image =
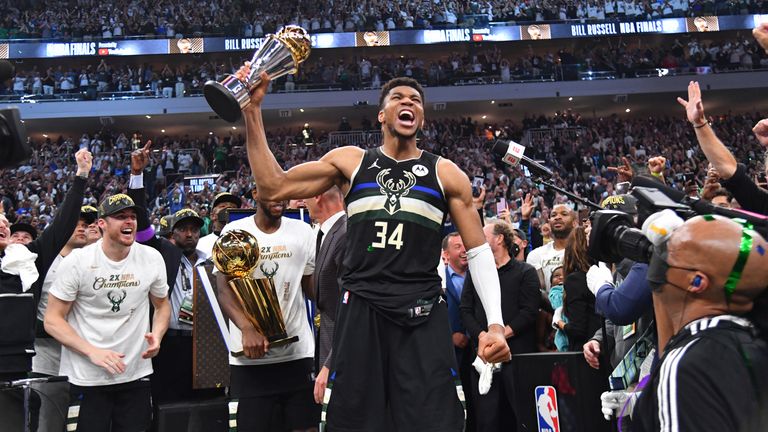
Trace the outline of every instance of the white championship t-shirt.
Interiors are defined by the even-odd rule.
[[[268,235],[257,228],[254,217],[248,217],[227,224],[222,230],[222,234],[233,229],[242,229],[254,235],[258,241],[261,255],[259,263],[254,270],[251,276],[255,278],[266,278],[265,272],[272,275],[288,336],[299,336],[299,341],[279,347],[270,347],[267,354],[262,359],[248,359],[244,357],[233,357],[230,353],[229,361],[231,365],[251,365],[281,363],[306,358],[314,358],[314,338],[308,319],[306,304],[301,285],[302,276],[313,274],[316,237],[310,225],[298,220],[282,217],[280,229]],[[234,323],[230,321],[231,346],[233,350],[242,350],[242,334]]]
[[[214,243],[220,237],[213,233],[211,233],[201,238],[200,238],[196,247],[197,251],[200,253],[202,258],[206,259],[211,257]]]
[[[134,242],[127,257],[119,262],[111,261],[102,251],[102,239],[93,244],[74,251],[62,260],[57,270],[58,274],[49,294],[65,301],[74,302],[66,319],[79,336],[94,346],[124,354],[125,372],[121,374],[111,374],[104,369],[91,363],[88,358],[65,347],[62,349],[60,374],[68,376],[71,383],[82,386],[103,386],[134,381],[152,374],[151,359],[141,359],[141,353],[149,347],[143,336],[150,331],[150,309],[149,292],[160,299],[167,296],[168,288],[163,258],[157,250]]]
[[[527,263],[532,265],[537,271],[541,270],[543,274],[547,293],[550,291],[550,278],[553,271],[558,267],[562,266],[565,249],[559,250],[555,250],[554,246],[554,242],[550,242],[531,251],[526,260]]]

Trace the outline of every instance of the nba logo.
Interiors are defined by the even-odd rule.
[[[538,432],[560,432],[558,413],[556,391],[554,387],[550,386],[537,386],[535,389],[535,399],[538,421]]]

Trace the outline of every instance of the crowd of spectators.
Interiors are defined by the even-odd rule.
[[[589,41],[573,49],[508,51],[499,46],[477,51],[466,49],[426,57],[415,55],[385,55],[374,57],[351,56],[313,57],[302,66],[296,76],[287,76],[275,81],[271,90],[290,92],[305,89],[335,88],[344,90],[376,88],[394,76],[410,76],[429,86],[441,86],[465,83],[499,83],[536,80],[572,80],[597,77],[626,78],[656,74],[658,68],[665,68],[675,73],[722,72],[768,68],[768,56],[753,40],[740,37],[731,40],[715,41],[698,37],[670,39],[658,46],[639,43]],[[210,79],[221,80],[226,73],[234,72],[241,61],[229,58],[220,60],[210,59],[201,63],[187,63],[174,65],[125,60],[107,62],[103,59],[98,62],[38,69],[18,70],[9,87],[0,91],[18,96],[29,95],[96,97],[100,92],[134,92],[157,97],[176,97],[200,95],[203,84]]]
[[[691,192],[703,188],[708,166],[689,124],[681,117],[621,118],[617,116],[588,119],[567,110],[555,116],[529,116],[518,122],[509,120],[499,124],[484,124],[469,118],[445,119],[426,121],[420,146],[427,150],[451,159],[471,176],[485,177],[485,205],[488,216],[495,215],[498,198],[506,198],[512,221],[519,221],[522,201],[527,192],[535,196],[536,210],[531,220],[534,229],[545,225],[552,205],[568,201],[567,197],[533,183],[520,169],[512,169],[495,161],[487,147],[490,140],[497,138],[530,139],[527,143],[531,157],[542,160],[556,173],[550,182],[596,203],[614,193],[618,174],[608,168],[622,165],[622,157],[626,157],[636,173],[643,173],[650,157],[661,154],[666,157],[665,176],[674,187]],[[34,144],[34,156],[17,170],[4,170],[0,176],[0,199],[10,219],[26,221],[41,229],[49,223],[75,173],[72,154],[85,145],[94,153],[93,171],[85,195],[88,204],[96,205],[102,198],[125,188],[129,177],[130,151],[140,146],[147,137],[104,130],[99,133],[77,137],[61,137]],[[250,173],[244,148],[244,136],[233,133],[228,136],[182,137],[161,136],[153,140],[152,160],[145,174],[145,184],[150,194],[154,222],[158,223],[160,217],[185,207],[198,211],[207,220],[208,207],[216,193],[223,191],[242,194],[251,187]],[[722,140],[730,146],[737,159],[746,163],[749,174],[761,183],[765,182],[763,154],[759,144],[748,131],[762,117],[760,113],[745,113],[712,117],[713,126]],[[268,140],[280,163],[285,167],[316,159],[330,149],[327,132],[318,132],[314,146],[304,146],[298,130],[280,129],[269,132]],[[183,175],[222,173],[215,185],[195,194],[183,185]],[[375,129],[366,123],[362,129]],[[542,131],[569,133],[534,133]],[[368,144],[378,145],[374,138]]]
[[[532,22],[575,20],[600,20],[621,18],[642,19],[709,14],[718,15],[757,13],[765,10],[765,0],[533,0],[529,1],[483,0],[420,0],[407,2],[376,0],[337,0],[293,2],[274,2],[263,0],[197,0],[193,2],[137,0],[114,0],[107,2],[92,0],[60,0],[52,2],[3,0],[0,5],[5,12],[0,19],[0,39],[45,38],[81,38],[98,37],[108,39],[134,36],[169,37],[216,34],[232,36],[260,37],[288,24],[298,24],[314,33],[485,25],[489,22]]]

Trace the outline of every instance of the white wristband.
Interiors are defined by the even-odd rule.
[[[129,179],[129,183],[128,188],[131,189],[139,189],[144,188],[143,181],[143,172],[142,174],[136,175],[131,174]]]
[[[500,302],[500,286],[498,274],[492,252],[488,244],[485,243],[467,251],[469,271],[476,291],[485,311],[488,326],[496,324],[504,326],[503,321]]]

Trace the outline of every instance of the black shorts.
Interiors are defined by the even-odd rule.
[[[144,378],[126,383],[112,385],[88,387],[70,385],[70,401],[67,419],[67,431],[87,432],[91,431],[98,432],[111,430],[113,432],[135,432],[148,430],[151,425],[151,391],[149,378]]]
[[[344,292],[335,331],[329,388],[326,392],[324,418],[328,432],[347,432],[358,431],[373,432],[394,430],[407,431],[461,432],[464,428],[465,414],[463,404],[463,392],[459,379],[449,325],[447,306],[444,300],[435,304],[426,322],[414,327],[401,326],[384,317],[359,296]]]
[[[236,428],[237,432],[262,431],[277,431],[316,428],[320,419],[321,406],[315,403],[313,394],[314,384],[312,377],[313,359],[307,358],[283,363],[249,366],[230,366],[231,374],[231,400],[229,406],[230,420],[236,420]]]

